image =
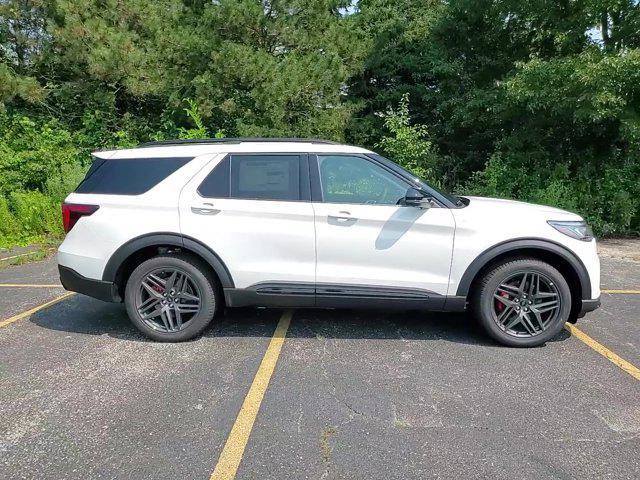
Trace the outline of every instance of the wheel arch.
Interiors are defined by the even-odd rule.
[[[124,286],[133,269],[143,261],[158,254],[162,248],[169,250],[173,248],[178,249],[182,252],[191,254],[199,258],[209,266],[217,278],[222,288],[234,288],[234,283],[231,274],[221,258],[211,249],[199,241],[187,236],[169,232],[160,232],[139,236],[127,242],[118,248],[111,256],[104,269],[102,280],[115,283],[123,299]]]
[[[591,298],[591,287],[589,274],[582,261],[571,251],[562,245],[546,239],[528,238],[510,240],[493,246],[483,252],[468,266],[459,283],[456,295],[467,298],[484,271],[499,262],[509,258],[524,256],[546,261],[559,270],[568,281],[572,295],[572,305],[571,319],[575,318],[580,308],[581,300]]]

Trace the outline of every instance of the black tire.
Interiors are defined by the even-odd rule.
[[[143,262],[131,273],[126,285],[124,301],[128,315],[134,325],[144,334],[151,339],[162,342],[179,342],[189,340],[199,335],[209,324],[213,318],[220,304],[217,284],[206,265],[197,259],[183,254],[168,254],[156,256]],[[142,289],[142,281],[150,274],[163,269],[177,271],[187,275],[192,289],[197,291],[199,298],[199,309],[178,331],[162,331],[149,325],[142,317],[136,304]]]
[[[558,334],[568,319],[571,311],[571,292],[566,280],[560,272],[548,263],[532,258],[517,258],[508,260],[492,267],[480,278],[471,298],[471,306],[475,317],[490,336],[503,345],[515,347],[533,347],[543,345]],[[543,321],[536,320],[538,313],[534,315],[532,305],[527,305],[526,293],[513,293],[513,299],[509,297],[502,285],[508,284],[510,278],[516,283],[525,277],[525,285],[531,285],[531,279],[527,284],[526,278],[542,278],[552,293],[551,301],[557,297],[559,304],[553,312],[549,312],[545,324],[545,313],[540,314]],[[514,306],[501,308],[511,308],[511,312],[503,312],[512,316],[501,327],[499,317],[502,313],[497,310],[504,303],[500,296]],[[517,315],[523,315],[526,308],[526,318],[530,323],[518,319]],[[512,329],[506,329],[512,322],[518,322]],[[547,299],[532,300],[540,304]],[[513,331],[520,327],[521,332]],[[543,291],[544,296],[551,294]],[[521,306],[521,302],[525,302],[525,306]]]

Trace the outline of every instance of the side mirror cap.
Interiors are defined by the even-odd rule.
[[[431,200],[427,197],[420,191],[416,188],[410,187],[407,191],[403,203],[406,206],[412,206],[425,209],[432,207]]]

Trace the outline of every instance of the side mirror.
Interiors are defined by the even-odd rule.
[[[416,188],[410,187],[407,191],[404,198],[403,203],[406,206],[411,206],[426,209],[432,207],[431,200],[427,197],[420,191]]]

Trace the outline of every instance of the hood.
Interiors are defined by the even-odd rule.
[[[486,212],[494,211],[496,214],[508,212],[518,212],[531,214],[535,214],[546,217],[549,220],[584,220],[578,215],[568,211],[549,206],[535,204],[512,200],[483,197],[469,196],[463,196],[471,201],[467,208],[475,210],[482,210]]]

